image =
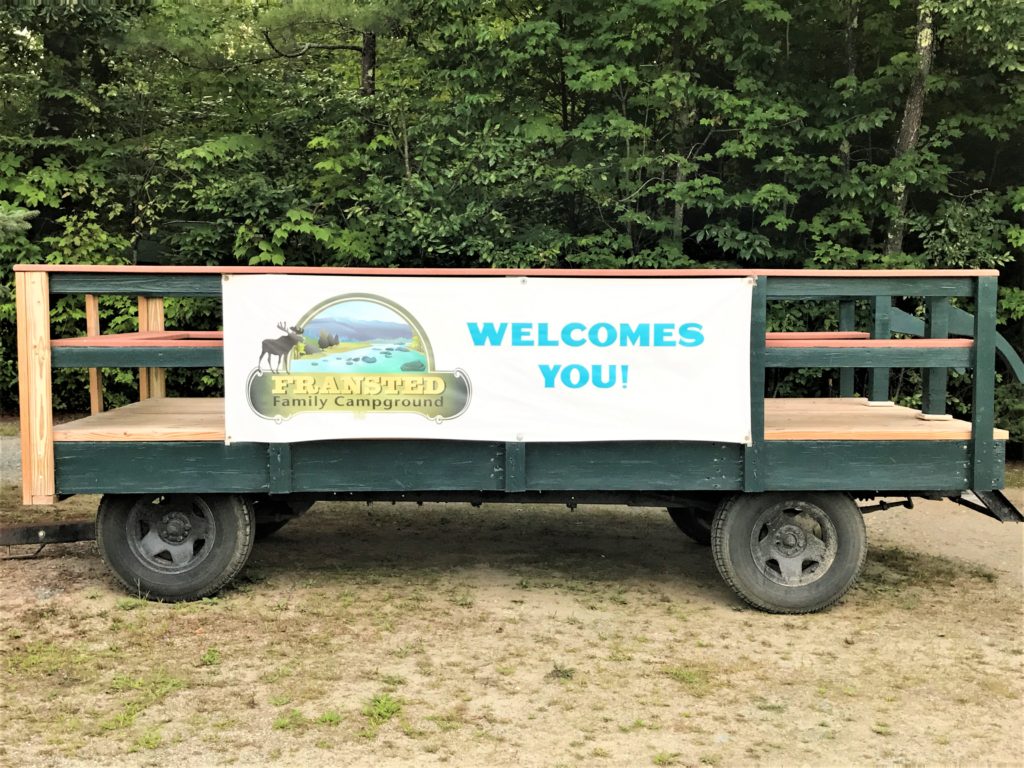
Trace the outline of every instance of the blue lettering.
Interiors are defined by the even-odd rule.
[[[675,340],[671,338],[675,329],[673,325],[668,323],[659,323],[654,325],[654,346],[676,346]]]
[[[507,329],[508,323],[502,323],[496,327],[494,323],[485,323],[481,324],[473,323],[467,323],[468,327],[474,346],[481,346],[488,345],[497,346],[501,344]]]
[[[702,332],[702,325],[698,323],[687,323],[679,326],[679,346],[688,347],[693,347],[701,345],[704,342],[705,338]]]
[[[584,332],[586,328],[582,323],[575,322],[564,325],[561,332],[562,342],[568,346],[579,347],[585,345],[585,338],[582,337],[576,338],[572,335],[574,331]]]
[[[617,378],[616,373],[619,366],[612,366],[594,365],[592,368],[592,382],[595,387],[600,388],[612,388],[616,383]],[[608,378],[606,381],[601,375],[604,370],[608,370]]]
[[[573,364],[564,368],[561,373],[561,381],[565,386],[573,389],[577,389],[586,385],[589,380],[589,374],[584,366],[577,364]],[[572,377],[575,373],[575,379]]]
[[[558,340],[549,338],[549,327],[548,323],[539,323],[537,327],[538,331],[538,338],[537,345],[543,347],[558,346]]]
[[[650,346],[650,324],[644,323],[634,326],[624,323],[620,325],[620,346],[634,345],[645,346]]]
[[[559,365],[554,365],[540,364],[539,368],[544,379],[544,384],[545,388],[554,388],[555,384],[555,378],[561,366]]]
[[[599,347],[606,347],[612,345],[616,339],[616,329],[610,323],[599,323],[592,326],[589,331],[588,337],[591,343]]]
[[[512,323],[511,342],[512,346],[533,346],[534,342],[530,337],[532,332],[533,326],[529,323]]]

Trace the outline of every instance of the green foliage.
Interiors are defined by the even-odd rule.
[[[128,263],[137,249],[188,264],[560,267],[802,266],[831,268],[996,266],[1002,270],[1000,323],[1018,349],[1024,342],[1024,158],[1018,150],[1024,140],[1024,13],[1000,0],[921,1],[934,14],[936,47],[917,144],[898,157],[893,148],[914,72],[917,5],[880,0],[798,3],[769,0],[627,0],[623,3],[376,0],[369,2],[203,0],[8,5],[0,14],[0,307],[0,405],[8,410],[15,402],[11,265],[21,262]],[[216,328],[217,303],[173,299],[167,306],[168,327]],[[220,371],[173,371],[168,381],[172,392],[218,393]],[[59,371],[54,389],[60,408],[85,409],[84,371]],[[818,371],[795,371],[770,382],[778,394],[828,390]],[[83,333],[83,306],[64,298],[52,310],[56,335]],[[108,298],[100,305],[105,329],[134,328],[131,300]],[[106,372],[111,405],[133,396],[133,373]],[[827,316],[807,311],[772,319],[779,327],[820,328]],[[902,252],[884,255],[887,232],[896,221],[906,226]],[[368,88],[362,60],[367,39],[375,42],[374,85]],[[905,212],[892,202],[898,190],[909,192]],[[1003,385],[999,400],[1012,410],[1014,394]]]

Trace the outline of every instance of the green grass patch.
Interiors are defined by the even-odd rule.
[[[362,732],[369,737],[375,736],[381,726],[402,712],[403,703],[386,691],[373,697],[362,709],[362,713],[368,720],[367,728]]]
[[[118,610],[125,611],[131,611],[145,608],[153,604],[149,601],[136,597],[125,597],[117,599],[115,606]]]
[[[547,679],[559,681],[567,681],[571,680],[575,677],[576,671],[574,668],[562,665],[555,661],[552,668],[545,676]]]
[[[316,718],[315,722],[319,725],[334,727],[340,725],[342,718],[339,712],[332,710],[328,710]]]
[[[109,689],[111,693],[133,693],[134,695],[117,710],[99,723],[101,730],[119,730],[130,727],[141,713],[153,705],[162,701],[171,694],[186,687],[186,681],[159,670],[154,674],[141,677],[134,677],[127,675],[118,675],[110,682]]]
[[[288,712],[284,713],[276,718],[273,723],[274,730],[299,730],[304,728],[309,725],[309,721],[298,709],[290,709]]]
[[[216,666],[220,664],[221,660],[221,652],[215,648],[208,648],[200,657],[199,662],[201,666]]]
[[[159,729],[153,728],[143,731],[134,741],[130,751],[135,752],[156,749],[161,746],[163,739]]]
[[[13,674],[48,677],[60,676],[64,681],[81,681],[93,678],[97,671],[99,663],[104,654],[86,652],[73,647],[68,647],[45,641],[35,641],[18,648],[13,649],[6,654],[6,669]]]
[[[707,668],[699,666],[673,666],[665,669],[664,674],[685,688],[688,693],[698,697],[706,695],[713,686],[713,677]]]

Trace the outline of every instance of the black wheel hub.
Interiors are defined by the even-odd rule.
[[[184,542],[189,537],[192,527],[187,516],[179,512],[173,512],[163,516],[157,529],[161,538],[168,543],[177,544]]]
[[[825,575],[835,559],[838,548],[838,535],[834,524],[826,512],[815,505],[800,501],[795,501],[775,505],[764,510],[756,520],[751,532],[750,551],[757,568],[765,578],[783,586],[800,587],[813,583]]]
[[[793,557],[801,553],[806,549],[807,543],[807,535],[798,525],[787,524],[779,528],[774,537],[774,548],[785,557]]]
[[[192,570],[205,560],[212,550],[217,533],[217,528],[211,508],[201,496],[185,495],[143,497],[138,499],[129,512],[126,522],[127,542],[133,554],[151,568],[167,573],[181,573]]]

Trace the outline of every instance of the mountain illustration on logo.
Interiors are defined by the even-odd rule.
[[[462,414],[470,401],[470,383],[464,371],[435,371],[433,352],[427,335],[416,320],[400,306],[378,295],[348,294],[320,303],[309,310],[292,325],[284,321],[277,326],[288,334],[280,339],[265,339],[262,350],[286,348],[277,365],[266,371],[260,364],[249,374],[247,387],[250,407],[262,417],[283,420],[303,412],[417,413],[440,422]]]

